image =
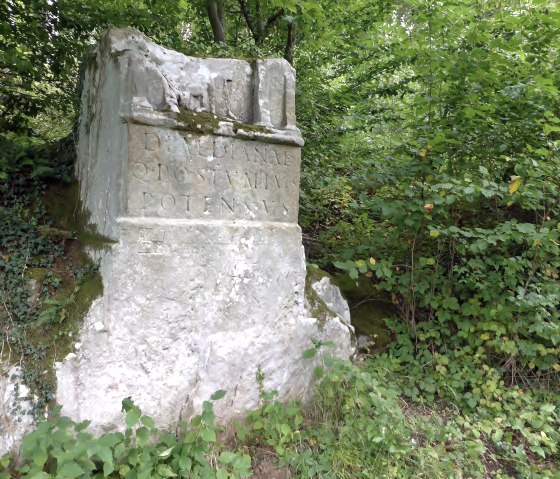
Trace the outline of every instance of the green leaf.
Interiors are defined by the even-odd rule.
[[[228,479],[228,474],[227,470],[222,468],[218,468],[216,472],[216,479]]]
[[[115,470],[114,465],[113,458],[113,454],[110,448],[103,447],[98,450],[97,455],[103,462],[103,476],[107,477]]]
[[[190,472],[192,465],[192,460],[191,458],[186,451],[182,451],[181,455],[179,459],[179,466],[183,472]]]
[[[464,109],[464,111],[465,117],[468,119],[472,119],[476,115],[477,111],[470,107],[468,107]]]
[[[305,350],[302,355],[303,359],[312,359],[316,355],[318,350],[315,348],[312,348]]]
[[[141,427],[136,430],[136,437],[138,445],[142,447],[143,446],[147,444],[149,440],[149,433],[148,431],[145,427]]]
[[[37,447],[33,453],[32,460],[33,458],[33,463],[40,468],[42,468],[48,458],[48,454],[47,453],[43,448],[39,447]]]
[[[177,477],[177,475],[168,465],[164,464],[159,464],[156,470],[160,477],[164,478],[173,477]]]
[[[496,443],[500,441],[501,441],[504,432],[502,429],[498,429],[493,433],[492,437],[492,441]]]
[[[530,446],[530,450],[536,453],[543,458],[546,458],[546,454],[544,450],[541,446],[533,445],[534,446]]]
[[[47,166],[38,166],[40,167],[35,168],[31,174],[31,178],[35,178],[43,176],[49,176],[54,174],[55,172],[54,168]]]
[[[108,433],[101,436],[98,441],[99,445],[104,446],[108,448],[112,448],[122,441],[123,437],[124,436],[120,433]]]
[[[216,442],[216,434],[214,430],[208,428],[204,428],[199,431],[199,434],[201,438],[202,439],[206,442]]]
[[[545,135],[549,135],[551,133],[556,132],[560,132],[560,127],[558,126],[553,125],[549,124],[544,124],[543,128],[544,132]]]
[[[225,390],[218,390],[211,396],[211,400],[218,400],[222,398],[226,395],[227,391]]]
[[[84,430],[90,425],[91,421],[89,420],[85,420],[76,425],[74,428],[76,432],[79,432]]]
[[[147,416],[143,416],[140,418],[140,422],[146,427],[150,429],[153,429],[155,426],[155,422],[151,417]]]
[[[86,473],[86,471],[79,466],[76,462],[70,462],[66,463],[63,463],[60,468],[56,476],[59,479],[74,479]]]
[[[31,473],[24,476],[25,478],[26,479],[50,479],[53,477],[52,475],[42,471],[37,471],[32,473]],[[0,478],[4,479],[4,476],[6,479],[10,479],[10,475],[2,476],[2,474],[0,474]]]
[[[292,434],[292,430],[290,426],[287,424],[284,423],[280,425],[280,430],[283,435],[288,436]]]
[[[233,452],[228,451],[224,451],[219,457],[218,460],[223,464],[227,465],[232,464],[237,457],[237,454]]]
[[[139,408],[135,406],[128,411],[126,415],[125,420],[126,425],[130,428],[137,424],[141,416],[141,412]]]

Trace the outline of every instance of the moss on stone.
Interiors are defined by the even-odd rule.
[[[82,207],[81,201],[79,196],[80,190],[78,181],[75,180],[68,184],[59,184],[53,185],[46,190],[42,200],[51,218],[60,230],[68,233],[70,238],[78,242],[79,248],[78,248],[80,264],[87,264],[89,259],[84,249],[88,247],[98,250],[108,248],[114,241],[98,233],[93,225],[89,221],[90,214]]]
[[[28,268],[25,272],[25,277],[29,279],[34,279],[40,281],[42,281],[45,277],[49,271],[49,269],[47,268]]]
[[[319,281],[324,277],[330,275],[324,271],[308,265],[305,286],[305,297],[309,305],[311,316],[317,319],[320,332],[323,331],[326,324],[327,320],[335,315],[313,288],[312,285]]]
[[[330,277],[333,281],[341,290],[349,304],[351,312],[352,323],[356,330],[356,335],[365,335],[374,338],[374,345],[372,349],[382,349],[392,340],[383,320],[396,314],[393,304],[389,301],[379,292],[374,289],[374,286],[369,278],[361,277],[357,280],[350,278],[347,274]]]
[[[184,125],[188,130],[204,134],[211,134],[217,131],[220,126],[220,122],[224,122],[231,123],[234,134],[242,130],[248,133],[273,134],[272,130],[261,125],[256,125],[242,122],[219,116],[209,112],[197,112],[185,108],[181,108],[179,113],[167,113],[166,115]]]
[[[74,350],[84,318],[95,299],[102,295],[103,287],[101,277],[85,251],[89,247],[96,249],[108,248],[113,241],[98,234],[88,220],[90,216],[83,212],[79,198],[79,186],[76,181],[69,184],[56,184],[47,189],[41,198],[53,222],[53,226],[39,227],[39,234],[64,242],[65,258],[58,258],[52,268],[30,268],[26,270],[25,277],[30,285],[32,281],[40,284],[40,291],[36,300],[37,316],[34,322],[29,324],[25,330],[26,351],[23,356],[21,365],[24,382],[38,398],[36,414],[42,414],[46,406],[54,402],[56,387],[56,377],[54,369],[54,363],[63,359],[66,355]]]
[[[43,303],[40,308],[42,315],[50,307],[55,315],[53,320],[44,325],[39,322],[36,327],[30,328],[27,338],[39,353],[32,360],[28,359],[24,365],[25,379],[29,387],[47,404],[54,400],[53,396],[56,390],[56,377],[54,369],[54,363],[61,360],[69,353],[74,351],[76,343],[79,339],[79,334],[83,321],[93,301],[101,295],[103,290],[101,277],[94,269],[90,269],[88,273],[78,282],[72,274],[62,274],[58,276],[61,281],[61,285],[47,303]],[[48,272],[46,270],[43,280]]]

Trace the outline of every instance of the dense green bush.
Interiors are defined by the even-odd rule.
[[[196,479],[231,479],[249,477],[251,460],[246,454],[221,450],[216,445],[218,427],[215,423],[212,401],[204,402],[202,414],[193,418],[189,423],[180,422],[178,435],[156,429],[153,418],[143,415],[140,409],[128,399],[122,402],[126,426],[124,433],[107,433],[97,437],[85,431],[90,421],[76,423],[65,417],[58,417],[40,423],[36,430],[25,436],[22,442],[20,464],[11,464],[10,456],[5,456],[0,464],[5,472],[0,472],[0,478],[45,479],[53,478],[62,479],[91,478],[162,479],[181,476]],[[226,391],[218,391],[211,399],[216,400],[222,398]]]
[[[391,354],[385,354],[357,365],[334,359],[326,353],[323,358],[325,367],[314,401],[303,413],[296,403],[277,403],[268,395],[262,408],[249,414],[241,430],[243,439],[250,448],[261,446],[273,448],[280,458],[280,465],[289,466],[294,476],[300,478],[446,478],[453,477],[559,479],[558,452],[560,424],[558,397],[529,392],[517,387],[506,388],[498,372],[479,362],[480,374],[474,373],[472,365],[466,364],[462,371],[469,379],[473,390],[480,388],[487,401],[479,408],[468,404],[470,396],[454,390],[452,382],[443,370],[456,360],[443,355],[434,358],[439,379],[434,378],[425,363],[411,369],[412,356],[397,359]],[[439,391],[446,400],[426,405],[426,397]],[[422,391],[412,392],[413,384],[421,384]],[[405,348],[410,337],[405,334],[402,338]],[[408,400],[406,396],[414,396],[416,401]]]
[[[364,102],[342,110],[338,116],[344,127],[326,146],[310,144],[309,172],[305,173],[304,226],[322,242],[316,260],[329,261],[355,278],[361,273],[372,278],[372,286],[391,295],[414,338],[414,350],[446,355],[450,353],[486,358],[484,362],[500,370],[508,383],[558,384],[560,341],[560,257],[559,252],[560,220],[560,93],[560,52],[553,45],[559,40],[560,12],[556,4],[541,2],[504,6],[498,2],[487,2],[482,6],[466,0],[443,4],[427,1],[411,2],[406,10],[389,2],[369,31],[380,41],[378,58],[343,59],[332,63],[332,69],[339,69],[330,87],[334,96],[348,94],[345,85],[354,84]],[[381,133],[375,131],[374,121],[381,116],[386,124]],[[325,170],[314,169],[317,161],[328,165]],[[367,67],[371,68],[367,81],[360,83]],[[363,20],[356,20],[357,27],[364,28]],[[321,124],[310,123],[311,132]],[[388,139],[381,134],[391,129]]]
[[[310,77],[302,78],[313,98],[302,99],[308,143],[304,157],[302,223],[311,240],[309,252],[313,260],[328,268],[329,264],[353,277],[370,277],[372,291],[385,294],[398,310],[398,318],[387,322],[395,340],[379,363],[397,376],[403,396],[432,408],[440,399],[455,405],[466,418],[463,426],[491,439],[493,453],[511,460],[513,474],[525,478],[538,473],[539,465],[525,468],[524,464],[558,464],[558,416],[560,380],[560,93],[560,50],[560,12],[556,3],[541,1],[519,3],[455,1],[382,2],[368,7],[363,1],[337,10],[346,28],[340,32],[333,27],[336,56],[328,45],[301,60],[327,79],[318,86]]]

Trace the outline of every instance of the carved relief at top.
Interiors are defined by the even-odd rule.
[[[277,130],[295,130],[295,71],[284,59],[260,60],[251,63],[242,60],[222,59],[206,59],[190,57],[163,48],[153,43],[139,32],[129,29],[114,29],[107,32],[102,43],[117,60],[121,82],[121,101],[132,110],[179,114],[183,110],[212,113],[221,119],[227,119],[252,125],[258,125]]]

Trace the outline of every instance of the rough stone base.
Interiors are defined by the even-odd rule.
[[[215,405],[220,422],[225,423],[258,405],[259,401],[256,373],[262,370],[266,390],[278,390],[280,398],[305,397],[312,385],[313,363],[301,359],[302,352],[312,346],[311,338],[333,341],[340,346],[336,353],[347,358],[352,352],[349,326],[333,313],[331,317],[313,318],[304,301],[305,267],[299,226],[274,223],[200,222],[173,220],[124,219],[121,223],[121,240],[102,261],[102,275],[106,286],[103,297],[96,301],[86,319],[78,349],[57,366],[58,391],[56,400],[63,405],[63,413],[77,420],[91,419],[93,431],[99,432],[116,429],[122,423],[121,400],[130,395],[146,414],[156,417],[160,426],[174,428],[180,419],[187,419],[200,411],[202,403],[218,389],[228,390],[226,397]]]

